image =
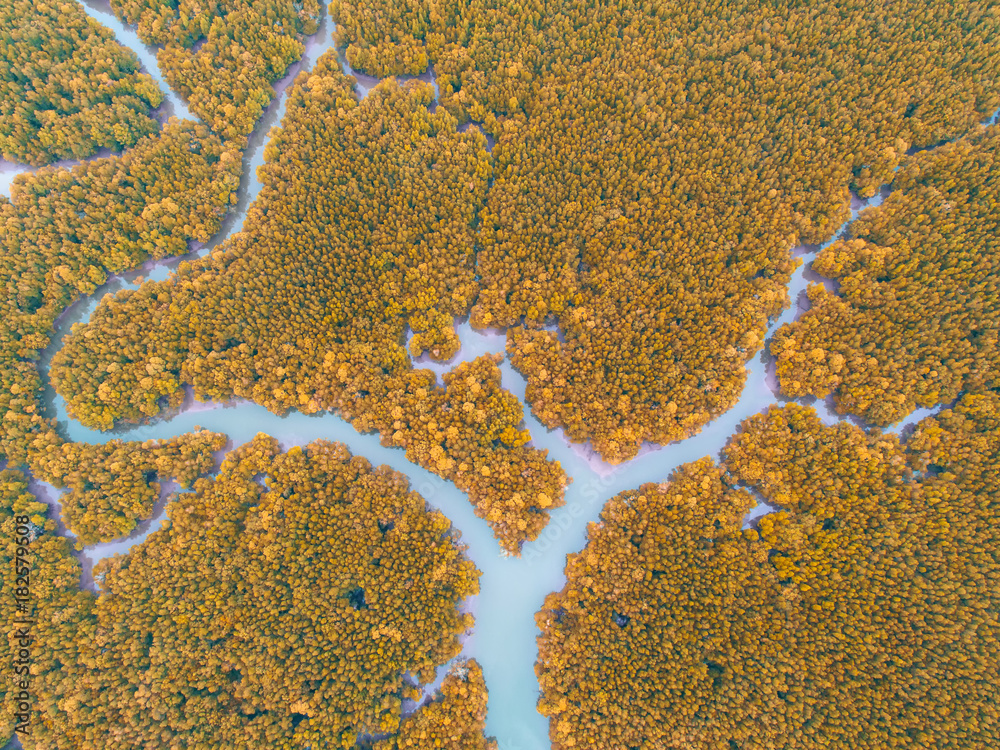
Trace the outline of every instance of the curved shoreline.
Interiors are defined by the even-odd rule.
[[[533,667],[537,656],[535,617],[546,595],[563,587],[565,555],[583,548],[588,524],[596,520],[607,498],[647,482],[662,482],[679,465],[709,455],[716,458],[742,419],[783,401],[769,382],[769,371],[761,351],[747,363],[748,376],[741,398],[733,408],[687,440],[667,446],[647,447],[635,460],[613,466],[588,453],[588,447],[570,443],[561,430],[548,431],[526,409],[525,420],[535,446],[549,451],[575,481],[567,488],[566,505],[552,512],[550,523],[536,541],[525,544],[521,558],[505,557],[484,520],[477,518],[464,493],[449,482],[407,461],[403,450],[383,447],[377,434],[359,435],[350,424],[333,414],[309,415],[294,412],[282,418],[246,400],[226,404],[189,402],[174,414],[149,423],[121,428],[109,433],[92,431],[69,419],[60,397],[53,403],[63,434],[76,441],[103,442],[115,438],[141,440],[172,437],[199,427],[230,434],[234,448],[261,430],[277,438],[284,449],[320,438],[342,441],[354,453],[408,475],[412,488],[448,517],[469,548],[467,553],[482,572],[480,595],[470,605],[476,616],[476,626],[464,643],[461,657],[474,657],[482,664],[490,692],[487,731],[501,742],[501,748],[548,748],[547,720],[535,711],[538,691]],[[464,347],[448,365],[415,363],[443,373],[458,361],[503,348],[503,339],[494,333],[478,333],[466,324],[458,326]],[[90,565],[105,556],[124,552],[158,527],[166,517],[167,502],[161,502],[156,515],[143,523],[143,531],[129,538],[84,549],[81,555]],[[769,325],[769,335],[801,313],[799,302],[808,283],[804,263],[796,270],[788,290],[793,304]],[[505,360],[501,365],[503,387],[523,399],[526,380]],[[85,315],[98,300],[89,297],[74,316]],[[839,421],[839,416],[824,411],[822,402],[817,405],[827,422]],[[63,340],[58,335],[46,352],[46,362]]]
[[[548,721],[535,711],[538,689],[533,669],[537,656],[535,616],[547,594],[563,588],[565,555],[583,548],[588,524],[595,521],[606,500],[619,492],[666,479],[677,466],[707,455],[716,457],[744,418],[790,400],[780,396],[765,350],[776,329],[801,315],[806,285],[812,280],[805,262],[794,272],[788,288],[791,305],[769,325],[763,349],[746,363],[747,377],[739,402],[692,437],[666,446],[645,446],[636,459],[615,466],[601,461],[587,445],[569,443],[562,430],[546,430],[525,405],[525,421],[536,447],[548,450],[574,480],[566,491],[566,505],[551,512],[551,521],[537,540],[526,544],[520,559],[503,556],[485,521],[476,517],[464,493],[449,482],[407,461],[403,450],[383,447],[377,434],[358,434],[350,424],[331,413],[309,416],[296,412],[281,418],[248,401],[200,404],[189,398],[178,411],[149,423],[99,433],[69,419],[62,399],[52,393],[49,409],[58,418],[62,434],[72,440],[103,443],[115,438],[143,440],[176,436],[199,426],[231,435],[231,448],[248,441],[261,430],[274,436],[285,449],[321,438],[343,442],[355,454],[408,475],[412,488],[448,517],[468,547],[468,555],[482,572],[481,593],[467,604],[476,615],[476,626],[464,642],[460,658],[473,657],[482,665],[490,695],[487,733],[496,736],[502,748],[548,748]],[[211,242],[192,245],[190,254],[146,265],[115,279],[65,310],[38,367],[49,390],[48,364],[73,321],[87,318],[106,292],[134,284],[136,276],[162,280],[186,257],[202,256],[240,230],[248,208],[261,188],[255,172],[262,163],[268,132],[283,116],[290,82],[332,46],[332,22],[324,10],[320,31],[306,40],[304,57],[275,85],[276,95],[252,134],[244,158],[238,203]],[[446,365],[414,361],[441,375],[457,363],[489,351],[504,352],[505,336],[472,330],[466,322],[458,327],[464,348]],[[80,557],[91,565],[103,557],[124,552],[158,528],[166,517],[167,501],[162,495],[152,516],[127,538],[83,549]],[[503,387],[524,400],[525,380],[505,359],[501,366]],[[844,420],[821,401],[812,404],[828,424]],[[885,195],[881,192],[872,202],[852,202],[852,217],[837,232],[838,236],[865,205],[877,205]],[[357,92],[362,99],[376,80],[358,76],[347,67],[344,71],[359,77]],[[114,29],[118,31],[92,3],[86,12]],[[808,260],[818,248],[795,248],[792,255]],[[925,415],[917,413],[888,431],[898,431]],[[751,512],[748,521],[763,514]],[[433,84],[432,71],[424,78]]]

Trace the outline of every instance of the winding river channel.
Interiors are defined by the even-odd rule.
[[[381,447],[378,436],[358,434],[350,424],[332,414],[307,416],[296,412],[281,418],[252,403],[201,404],[190,400],[170,416],[147,424],[106,432],[91,431],[67,416],[63,400],[51,392],[48,397],[50,412],[57,417],[63,435],[75,441],[102,443],[114,438],[137,440],[173,437],[200,427],[229,434],[233,447],[249,440],[260,431],[275,436],[285,448],[322,438],[340,441],[375,464],[385,464],[410,476],[412,487],[449,518],[468,546],[468,553],[482,573],[480,594],[466,604],[476,617],[476,628],[464,641],[464,655],[475,657],[483,666],[489,692],[487,732],[497,737],[501,750],[537,750],[549,747],[547,720],[534,709],[539,694],[534,673],[537,629],[533,618],[547,594],[563,587],[565,556],[583,548],[588,523],[596,521],[605,500],[619,492],[649,482],[662,482],[681,464],[707,456],[716,457],[741,420],[780,401],[773,372],[760,353],[748,363],[748,379],[739,403],[692,438],[667,447],[645,447],[636,459],[616,467],[603,463],[584,446],[571,445],[560,430],[549,431],[529,414],[524,417],[534,443],[560,462],[573,481],[566,493],[566,505],[552,512],[551,522],[537,541],[525,545],[521,558],[503,556],[486,523],[475,516],[466,496],[452,484],[407,461],[402,450]],[[260,189],[255,170],[261,165],[268,132],[283,116],[286,89],[299,71],[310,68],[332,45],[332,24],[326,17],[320,31],[308,41],[305,55],[275,87],[278,94],[253,133],[244,161],[244,174],[237,206],[214,241],[191,248],[199,256],[241,229],[247,208]],[[59,319],[56,335],[42,362],[43,373],[73,322],[87,319],[105,294],[136,287],[136,278],[163,279],[170,275],[180,259],[146,265],[107,284],[94,295],[75,304]],[[124,552],[161,526],[166,517],[166,498],[156,505],[154,515],[126,539],[87,548],[80,554],[85,570],[84,585],[93,585],[89,572],[95,560]],[[142,45],[135,33],[116,19],[106,4],[87,2],[84,7],[91,16],[114,31],[119,41],[134,50],[165,93],[169,91],[157,69],[154,51]],[[476,332],[465,322],[458,327],[463,347],[457,359],[470,359],[487,352],[504,353],[504,334]],[[807,303],[803,294],[809,281],[818,281],[803,262],[790,284],[791,307],[772,322],[768,334],[795,318]],[[504,360],[502,385],[523,400],[526,381]],[[162,110],[174,116],[190,117],[183,103],[171,92]],[[32,487],[44,498],[57,503],[59,490],[36,482]],[[358,75],[358,95],[362,96],[378,81]],[[828,424],[838,419],[825,403],[814,404]],[[453,366],[418,362],[441,375]],[[761,505],[750,513],[745,523],[771,510]],[[795,253],[808,262],[812,249],[798,248]],[[5,166],[0,172],[5,179],[20,170]],[[912,423],[929,412],[922,410],[906,422]],[[866,204],[855,200],[855,214]],[[868,203],[879,204],[883,194]]]

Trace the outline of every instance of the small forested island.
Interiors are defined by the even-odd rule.
[[[111,0],[112,9],[127,23],[136,25],[140,37],[145,43],[159,47],[158,63],[167,81],[188,103],[192,111],[201,118],[221,137],[245,147],[247,137],[275,94],[272,86],[303,53],[302,37],[315,33],[318,27],[319,8],[316,0],[195,0]]]
[[[10,651],[0,689],[3,740],[27,750],[315,748],[498,750],[677,748],[1000,750],[1000,649],[1000,157],[1000,4],[992,2],[637,3],[631,0],[510,4],[287,0],[5,0],[0,7],[0,169],[14,176],[0,199],[0,606]]]

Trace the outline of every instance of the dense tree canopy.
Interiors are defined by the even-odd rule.
[[[768,556],[764,545],[742,538],[740,521],[753,502],[748,492],[732,487],[720,469],[706,459],[681,468],[669,482],[619,494],[605,505],[599,525],[592,525],[584,551],[568,557],[565,589],[548,597],[537,619],[541,631],[537,670],[542,694],[538,709],[549,718],[553,748],[683,747],[719,748],[733,738],[740,747],[779,747],[767,744],[768,724],[778,722],[776,690],[784,689],[784,677],[774,663],[783,648],[780,597],[760,571]],[[761,744],[743,744],[751,735]]]
[[[215,468],[214,454],[225,447],[228,438],[223,434],[199,430],[166,441],[125,442],[116,439],[100,445],[54,441],[51,450],[43,450],[36,444],[31,456],[31,467],[36,477],[70,491],[60,496],[61,518],[68,529],[76,535],[78,547],[128,536],[138,521],[149,517],[160,494],[161,485],[154,478],[172,478],[183,488],[189,488],[197,477],[210,472]]]
[[[456,317],[502,330],[536,416],[615,462],[633,457],[644,440],[664,444],[690,435],[734,404],[770,318],[786,305],[794,244],[823,241],[848,217],[849,188],[866,197],[894,178],[896,193],[818,258],[815,268],[841,282],[838,294],[812,289],[813,308],[774,342],[782,386],[791,395],[835,393],[839,407],[883,425],[922,405],[958,400],[907,441],[843,424],[829,427],[797,404],[747,419],[718,467],[707,458],[608,502],[582,553],[569,556],[566,585],[539,612],[539,680],[554,747],[796,748],[997,747],[1000,579],[1000,399],[997,376],[995,131],[975,124],[1000,105],[1000,9],[976,2],[747,2],[432,3],[336,0],[331,7],[350,64],[381,76],[436,68],[441,106],[426,83],[385,81],[359,102],[333,51],[296,79],[260,170],[262,188],[240,233],[168,279],[107,299],[52,360],[53,381],[74,416],[94,428],[146,419],[182,402],[188,385],[198,399],[248,398],[277,413],[334,411],[464,490],[509,553],[537,536],[564,497],[565,473],[529,442],[520,401],[502,388],[497,356],[458,364],[439,385],[411,356],[447,361],[457,353]],[[132,145],[122,156],[20,178],[0,205],[0,457],[63,487],[66,522],[83,544],[127,533],[150,509],[166,476],[195,489],[170,503],[170,522],[126,555],[97,566],[100,597],[78,591],[78,567],[18,472],[0,472],[6,592],[19,537],[29,539],[34,637],[30,750],[107,750],[168,747],[496,747],[484,734],[486,688],[477,663],[459,663],[432,702],[404,717],[402,704],[460,651],[458,638],[473,622],[458,606],[478,589],[478,575],[444,519],[396,475],[325,441],[285,452],[263,435],[230,454],[216,479],[200,479],[225,438],[205,431],[158,443],[66,444],[43,414],[38,360],[59,313],[118,273],[211,237],[235,197],[242,145],[317,22],[315,0],[111,0],[116,12],[158,50],[164,74],[206,124],[170,122],[160,133],[148,115],[160,93],[78,7],[12,2],[0,80],[0,151],[34,162]],[[781,510],[743,531],[753,491]],[[0,729],[11,731],[12,683],[3,683]],[[907,151],[964,136],[954,144],[909,158]]]
[[[405,750],[409,748],[441,748],[445,750],[496,750],[497,744],[495,740],[485,737],[485,719],[488,694],[481,667],[473,659],[458,662],[450,669],[433,700],[425,704],[414,714],[405,718],[401,723],[398,734],[373,744],[373,750]]]
[[[1000,698],[994,677],[1000,656],[997,642],[1000,564],[1000,394],[966,395],[954,408],[921,422],[903,452],[893,436],[866,435],[853,426],[824,427],[811,410],[794,406],[749,419],[727,451],[727,464],[739,479],[757,488],[767,501],[788,511],[762,520],[759,529],[783,594],[793,601],[803,618],[795,633],[801,682],[788,701],[797,729],[794,741],[802,748],[825,744],[862,748],[919,745],[939,748],[995,747],[1000,731]]]
[[[188,102],[190,109],[222,137],[243,144],[274,95],[273,85],[303,53],[302,36],[314,34],[318,28],[319,6],[316,0],[272,0],[250,2],[245,0],[112,0],[111,4],[117,15],[130,24],[137,24],[140,38],[148,44],[159,46],[158,63],[167,81]]]
[[[281,454],[274,439],[261,435],[228,456],[217,479],[197,479],[194,493],[181,496],[169,507],[170,523],[124,555],[100,563],[95,570],[103,591],[97,599],[82,594],[60,616],[79,633],[51,631],[57,612],[40,608],[33,691],[37,697],[32,734],[23,740],[26,749],[106,750],[145,747],[351,747],[359,734],[393,735],[400,730],[402,695],[412,690],[409,674],[425,683],[460,650],[457,636],[470,627],[472,617],[457,610],[462,599],[478,591],[478,573],[452,537],[449,522],[409,488],[404,476],[351,456],[342,445],[319,442]],[[452,678],[443,688],[445,705],[432,708],[427,728],[440,727],[442,714],[464,722],[462,738],[481,733],[485,698],[479,668],[472,664],[467,679]],[[37,580],[37,596],[69,576]],[[402,731],[412,731],[417,717],[405,721]],[[0,477],[2,491],[12,486],[6,474]],[[13,488],[25,504],[23,483]]]
[[[0,531],[2,538],[0,549],[0,590],[3,594],[0,607],[8,663],[4,665],[4,678],[0,683],[0,740],[5,744],[14,732],[15,717],[26,692],[31,715],[26,723],[36,727],[39,708],[46,703],[51,686],[60,685],[80,659],[80,644],[85,644],[94,634],[86,615],[93,603],[93,595],[80,589],[80,565],[71,555],[71,545],[67,539],[55,533],[56,522],[47,515],[49,509],[29,492],[26,477],[19,472],[7,470],[0,472]],[[23,747],[41,750],[55,745],[36,744],[25,736]],[[30,643],[26,647],[22,642],[26,627]],[[23,610],[17,606],[19,598],[24,604]],[[28,553],[19,557],[18,548]]]
[[[47,168],[15,180],[10,200],[0,200],[0,456],[9,463],[29,465],[38,478],[71,489],[63,498],[65,522],[84,545],[128,534],[138,519],[148,516],[161,488],[153,477],[172,477],[185,486],[215,465],[212,452],[223,448],[224,436],[203,432],[160,443],[120,442],[99,446],[68,443],[57,434],[53,421],[44,416],[42,402],[43,385],[36,361],[50,340],[55,319],[80,296],[91,294],[112,275],[136,267],[148,259],[186,253],[189,239],[207,240],[217,229],[235,194],[240,172],[239,153],[228,149],[203,126],[172,121],[159,133],[145,139],[122,156],[87,162],[71,169]]]
[[[548,598],[539,620],[540,710],[550,717],[553,747],[817,748],[996,747],[1000,729],[997,690],[1000,560],[1000,395],[966,395],[955,408],[923,421],[904,449],[896,437],[864,432],[844,423],[826,428],[811,409],[793,405],[749,418],[726,450],[728,474],[707,459],[681,468],[669,482],[623,493],[609,501],[583,552],[569,557],[566,588]],[[751,496],[732,484],[747,483],[782,512],[763,517],[756,529],[740,530]]]
[[[463,488],[509,552],[516,552],[524,539],[534,539],[548,520],[548,509],[561,505],[566,479],[559,465],[528,445],[519,401],[500,387],[500,370],[489,356],[460,366],[438,388],[430,371],[414,370],[403,341],[408,327],[416,331],[409,352],[446,360],[458,350],[453,318],[468,312],[476,293],[473,262],[474,220],[490,171],[480,132],[457,133],[454,117],[446,111],[428,113],[432,90],[427,84],[384,82],[359,104],[331,52],[309,74],[300,76],[289,96],[285,120],[267,147],[261,192],[240,233],[205,261],[182,265],[177,276],[104,301],[87,325],[75,329],[53,361],[52,378],[72,414],[88,425],[108,429],[117,419],[136,420],[159,413],[164,401],[180,397],[182,384],[191,383],[197,398],[246,397],[276,412],[337,410],[363,431],[379,430],[387,444],[405,447],[410,458]]]
[[[745,378],[745,363],[761,346],[767,319],[785,305],[793,244],[823,240],[848,216],[848,186],[868,195],[886,181],[907,149],[959,135],[1000,105],[1000,19],[995,8],[975,2],[842,3],[728,2],[635,3],[631,0],[520,3],[503,7],[475,0],[442,4],[375,0],[339,0],[331,7],[351,64],[377,74],[414,72],[425,60],[434,64],[443,104],[460,118],[479,120],[498,140],[493,153],[495,180],[481,218],[478,266],[482,289],[471,318],[476,326],[514,326],[509,343],[514,363],[529,379],[527,399],[543,424],[564,427],[572,440],[589,440],[610,461],[629,459],[644,439],[663,444],[687,436],[736,403]],[[555,320],[563,336],[538,327]]]
[[[882,206],[865,211],[849,228],[851,238],[834,243],[819,254],[813,265],[820,274],[838,280],[836,294],[818,285],[810,288],[811,307],[801,318],[779,330],[771,344],[782,390],[792,396],[833,394],[838,411],[854,413],[875,424],[886,425],[902,419],[916,407],[953,402],[962,392],[1000,386],[1000,211],[1000,128],[990,127],[959,141],[916,154],[896,173],[892,193]]]
[[[77,1],[61,2],[54,0],[5,0],[0,6],[0,153],[4,159],[38,165],[61,159],[82,159],[104,148],[118,151],[135,145],[141,138],[158,130],[159,125],[150,115],[150,109],[160,105],[163,96],[150,76],[138,72],[140,65],[135,53],[119,44],[110,31],[88,17]]]
[[[10,200],[0,197],[0,455],[17,465],[27,462],[32,440],[41,439],[41,449],[57,440],[50,422],[43,418],[41,405],[42,383],[35,362],[48,344],[56,318],[74,301],[93,292],[112,275],[138,266],[145,260],[186,253],[190,239],[205,241],[215,233],[234,198],[242,163],[236,150],[228,150],[204,126],[172,121],[157,135],[148,137],[120,157],[94,160],[68,169],[48,168],[18,178],[13,184]]]

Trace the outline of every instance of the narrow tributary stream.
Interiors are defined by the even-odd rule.
[[[382,447],[377,435],[360,435],[346,422],[332,414],[308,416],[295,412],[281,419],[254,403],[205,404],[189,402],[170,416],[148,424],[107,432],[91,431],[68,417],[62,399],[50,393],[50,412],[58,418],[63,435],[75,441],[101,443],[113,438],[136,440],[172,437],[201,427],[229,434],[233,445],[244,443],[260,431],[275,436],[285,448],[322,438],[344,442],[353,453],[407,474],[413,487],[450,519],[468,546],[468,554],[482,572],[480,595],[466,604],[476,617],[476,627],[464,643],[464,653],[480,660],[490,693],[487,732],[497,737],[501,750],[549,748],[547,721],[535,711],[538,689],[533,667],[537,656],[534,616],[547,594],[563,587],[565,555],[583,548],[587,524],[596,520],[605,500],[617,493],[650,482],[662,482],[681,464],[707,456],[716,457],[741,420],[779,402],[773,375],[759,354],[749,362],[747,383],[737,405],[694,437],[670,446],[645,448],[636,459],[619,466],[604,464],[585,447],[569,445],[561,430],[549,431],[529,414],[524,417],[535,445],[548,450],[574,480],[567,490],[565,506],[552,512],[551,522],[537,541],[526,545],[520,559],[504,556],[484,521],[477,518],[465,495],[450,483],[407,461],[402,450]],[[241,228],[248,206],[260,190],[255,169],[262,164],[268,129],[279,122],[284,112],[286,90],[298,72],[312,67],[319,56],[332,47],[332,24],[326,17],[318,33],[308,41],[305,57],[275,87],[279,94],[256,128],[245,156],[239,203],[217,238],[203,246],[193,246],[192,253],[203,254]],[[42,361],[43,374],[72,322],[87,319],[104,294],[133,286],[135,277],[166,279],[180,260],[149,264],[102,287],[96,294],[77,303],[60,318],[55,336]],[[133,49],[166,92],[153,52],[115,18],[106,5],[84,4],[88,13],[114,31],[119,41]],[[166,516],[166,503],[159,503],[155,515],[128,538],[87,548],[80,554],[87,571],[97,559],[124,552],[161,526]],[[477,332],[464,323],[458,328],[463,346],[458,358],[466,361],[486,352],[504,353],[504,335]],[[772,322],[767,336],[800,314],[807,282],[804,263],[790,281],[791,308]],[[523,400],[526,381],[504,360],[503,386]],[[363,96],[378,81],[359,75],[358,95]],[[826,423],[839,419],[821,402],[815,404]],[[171,95],[172,114],[186,116],[184,104]],[[36,482],[38,489],[55,500],[59,491]],[[417,362],[441,374],[452,367]],[[747,521],[769,510],[756,508]],[[927,414],[923,411],[906,422],[910,423]],[[855,213],[865,204],[855,201]]]

